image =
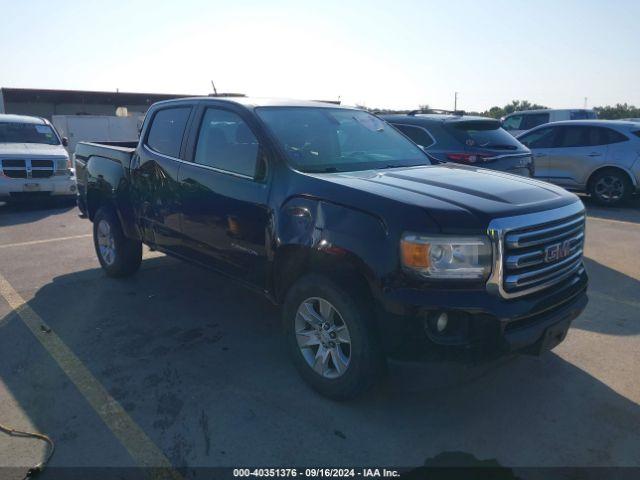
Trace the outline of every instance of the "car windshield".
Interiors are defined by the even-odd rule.
[[[466,121],[464,122],[457,122],[451,125],[450,131],[456,139],[468,147],[473,148],[483,148],[503,150],[517,150],[522,147],[517,140],[500,126],[499,122],[487,121]]]
[[[395,129],[375,116],[363,111],[336,108],[300,107],[262,107],[255,109],[258,115],[270,129],[286,153],[287,159],[294,168],[306,172],[337,172],[422,165],[427,165],[431,163],[424,152]]]
[[[0,122],[0,143],[32,143],[54,145],[60,145],[58,137],[50,126],[45,124],[24,123],[14,122]]]

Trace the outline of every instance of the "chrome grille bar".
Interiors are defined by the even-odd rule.
[[[570,277],[582,269],[585,218],[584,207],[580,201],[559,209],[512,217],[496,219],[489,224],[488,233],[493,243],[494,263],[492,273],[487,283],[487,289],[505,298],[513,298],[533,293],[552,286]]]

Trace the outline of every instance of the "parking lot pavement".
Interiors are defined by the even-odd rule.
[[[78,218],[73,207],[0,208],[0,280],[6,280],[0,298],[0,423],[49,434],[58,446],[50,466],[132,466],[147,461],[167,459],[175,468],[200,466],[381,465],[418,466],[447,451],[453,460],[464,454],[510,466],[580,466],[613,465],[640,466],[640,384],[637,379],[640,362],[640,200],[624,208],[604,209],[588,205],[586,262],[591,278],[589,308],[575,323],[565,342],[543,357],[511,357],[489,364],[466,366],[453,364],[391,365],[389,379],[367,396],[351,403],[334,403],[313,393],[300,381],[283,348],[278,310],[267,301],[211,273],[158,254],[146,257],[140,272],[130,279],[116,280],[104,276],[94,255],[89,222]],[[36,440],[11,438],[0,434],[0,466],[29,466],[41,459],[45,446]],[[126,437],[138,429],[140,436]]]

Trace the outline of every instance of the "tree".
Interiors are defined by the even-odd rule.
[[[640,109],[632,105],[628,105],[627,103],[621,104],[619,103],[614,106],[603,106],[595,107],[594,109],[598,114],[599,119],[611,119],[634,118],[640,118]]]
[[[481,113],[481,115],[490,117],[495,118],[500,118],[504,116],[518,111],[540,109],[545,109],[549,108],[538,104],[532,103],[526,100],[512,100],[512,102],[508,104],[503,107],[493,106],[488,110]]]

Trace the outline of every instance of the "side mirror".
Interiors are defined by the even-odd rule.
[[[69,141],[67,137],[62,137],[61,142],[62,140],[62,144],[65,148],[66,147],[69,145]]]

